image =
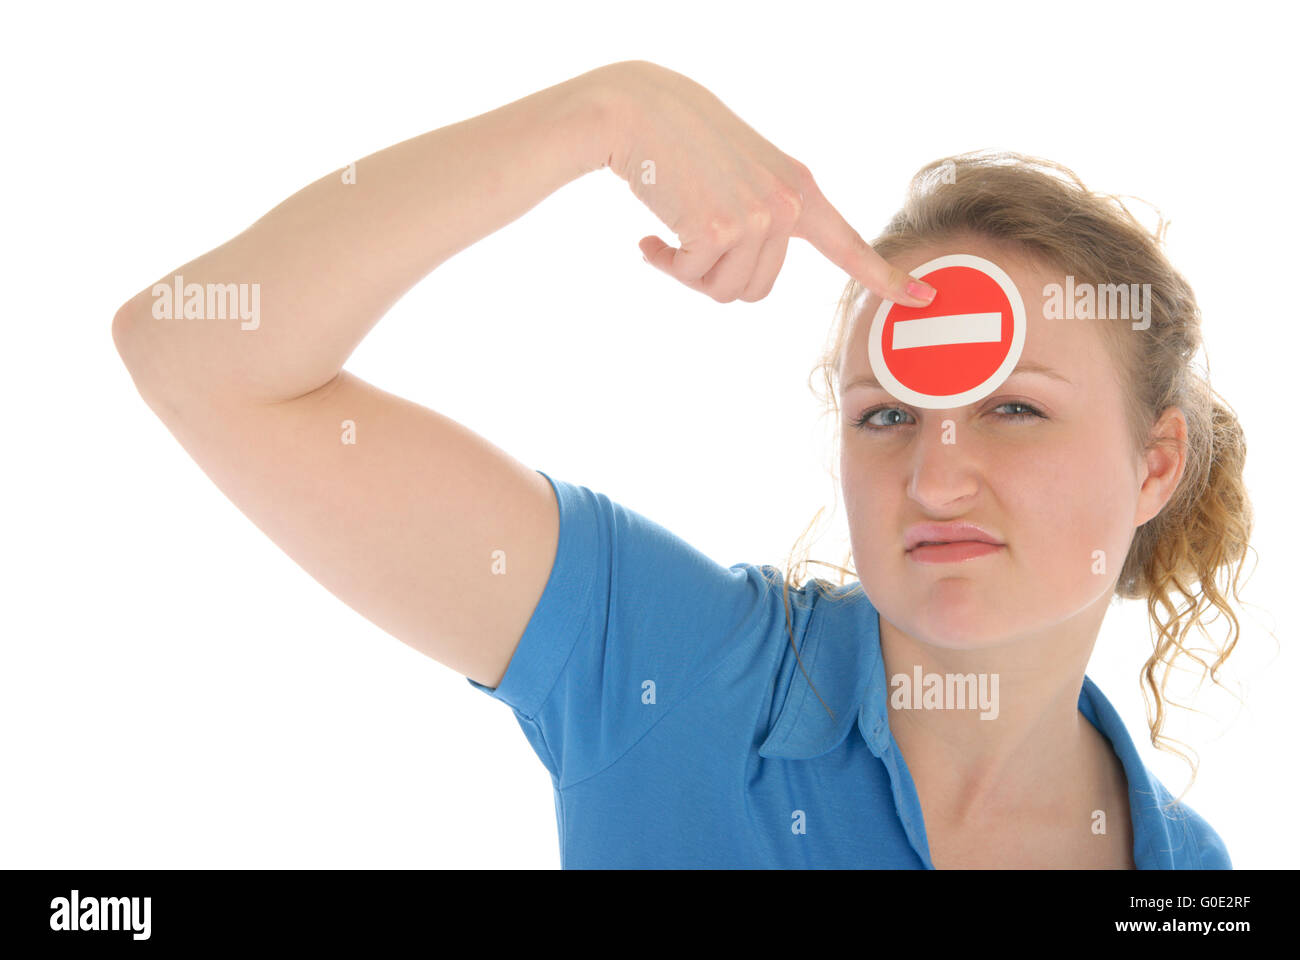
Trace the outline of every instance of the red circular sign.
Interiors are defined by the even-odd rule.
[[[870,358],[874,374],[889,393],[908,403],[929,408],[957,407],[976,401],[991,392],[1011,373],[1019,359],[1025,335],[1025,310],[1018,291],[1008,275],[992,262],[971,255],[954,254],[928,262],[913,273],[937,289],[934,299],[925,307],[908,307],[885,300],[874,317],[870,340]]]

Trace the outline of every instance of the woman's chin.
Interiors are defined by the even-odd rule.
[[[1005,642],[1011,634],[1011,625],[1005,622],[1004,612],[995,610],[975,597],[958,602],[951,599],[920,604],[907,611],[906,626],[900,625],[907,634],[922,642],[946,649],[978,649],[997,646]]]
[[[955,650],[989,648],[1004,644],[1025,628],[1026,605],[1031,602],[1029,597],[1018,596],[972,579],[952,577],[926,584],[920,590],[915,583],[873,582],[868,595],[892,600],[877,605],[881,618],[887,620],[906,636],[935,647]]]

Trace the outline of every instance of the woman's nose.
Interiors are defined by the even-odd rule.
[[[908,487],[909,496],[928,509],[937,511],[968,498],[978,491],[980,481],[976,453],[971,442],[963,442],[956,418],[942,417],[925,421],[916,436],[912,457]]]

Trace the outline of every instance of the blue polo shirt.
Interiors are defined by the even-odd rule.
[[[539,472],[550,482],[559,504],[560,536],[549,580],[498,688],[466,681],[509,706],[552,779],[563,868],[932,868],[920,800],[890,727],[877,613],[857,584],[828,587],[835,599],[826,598],[811,584],[789,591],[790,621],[802,671],[789,641],[779,570],[742,563],[724,568],[666,529],[603,495]],[[1205,821],[1185,805],[1163,813],[1172,795],[1144,766],[1118,714],[1086,676],[1079,697],[1079,711],[1111,742],[1127,774],[1136,866],[1140,869],[1231,868],[1225,845]]]

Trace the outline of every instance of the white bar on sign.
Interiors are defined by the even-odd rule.
[[[892,349],[897,350],[918,347],[986,342],[997,342],[1001,340],[1002,315],[997,312],[934,316],[896,322],[893,326]]]

